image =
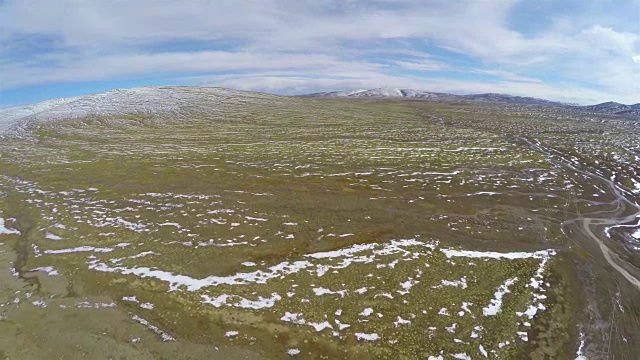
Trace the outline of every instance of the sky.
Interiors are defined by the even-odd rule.
[[[640,0],[273,0],[0,0],[0,107],[18,106],[52,98],[67,97],[119,88],[154,85],[183,85],[216,86],[289,95],[328,91],[395,87],[461,94],[495,92],[584,104],[614,101],[631,104],[640,102]]]

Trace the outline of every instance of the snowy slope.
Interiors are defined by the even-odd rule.
[[[118,89],[96,94],[71,98],[51,100],[45,101],[37,104],[0,110],[0,135],[25,135],[32,125],[42,122],[91,116],[114,116],[128,114],[143,114],[191,112],[199,110],[206,112],[215,110],[217,104],[233,102],[238,103],[245,101],[267,100],[277,98],[275,95],[247,92],[218,88],[196,87],[168,87],[143,87],[128,89]]]
[[[6,109],[0,109],[0,134],[4,131],[14,126],[20,122],[20,120],[52,109],[63,104],[77,100],[79,98],[63,98],[59,99],[49,100],[34,104],[25,106],[8,108]]]

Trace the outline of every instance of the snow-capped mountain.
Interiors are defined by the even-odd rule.
[[[356,93],[368,91],[366,90],[353,90],[351,91],[341,91],[327,92],[323,92],[306,95],[302,95],[302,97],[346,97],[355,95]]]
[[[420,98],[436,98],[450,96],[450,94],[429,92],[409,89],[387,88],[378,88],[380,89],[375,89],[358,92],[352,95],[352,97],[387,97]]]
[[[363,98],[439,98],[452,96],[451,94],[430,92],[410,89],[388,88],[379,88],[375,89],[350,91],[340,91],[319,93],[315,93],[301,96],[305,97],[340,97]]]
[[[546,105],[550,106],[555,105],[567,105],[558,102],[528,97],[524,97],[493,93],[464,95],[460,95],[445,93],[431,92],[411,89],[391,88],[379,88],[375,89],[354,91],[342,91],[319,93],[301,95],[304,97],[339,97],[362,98],[406,98],[427,99],[450,100],[459,100],[476,101],[509,103],[518,104],[531,104]]]

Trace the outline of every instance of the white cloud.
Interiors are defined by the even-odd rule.
[[[453,70],[453,67],[445,63],[438,61],[425,60],[418,62],[396,61],[395,64],[403,68],[412,70],[425,71],[442,71]]]
[[[363,85],[390,86],[400,83],[420,85],[415,78],[388,75],[398,69],[426,72],[446,70],[498,77],[506,81],[485,83],[466,80],[467,88],[553,98],[640,102],[640,36],[637,28],[616,28],[589,22],[588,18],[555,18],[549,28],[532,36],[526,36],[510,28],[508,23],[517,0],[484,1],[385,0],[245,0],[225,1],[113,0],[109,1],[45,0],[6,0],[0,3],[0,89],[57,82],[104,80],[132,77],[234,71],[253,72],[225,80],[227,85],[264,82],[264,89],[310,89],[314,86]],[[414,45],[423,42],[463,54],[473,63],[462,66],[449,62],[446,56],[431,56]],[[429,80],[429,85],[465,90],[461,80]],[[300,77],[259,76],[272,70],[295,71]],[[197,44],[195,50],[180,50],[180,45]],[[376,48],[381,43],[393,43],[396,48]],[[47,51],[25,51],[34,46]],[[168,42],[178,46],[174,49],[165,48]]]
[[[440,61],[426,60],[417,62],[397,61],[393,63],[402,68],[411,70],[428,72],[437,71],[446,71],[493,76],[515,81],[530,82],[541,82],[541,80],[531,77],[523,76],[512,72],[501,70],[493,70],[471,69],[460,67],[456,67]]]
[[[587,42],[591,44],[596,51],[611,51],[624,56],[631,54],[636,54],[640,52],[640,35],[626,32],[618,32],[611,28],[603,27],[599,25],[595,25],[582,31],[582,34]]]
[[[488,70],[472,69],[467,72],[478,74],[485,75],[497,76],[509,80],[515,81],[539,83],[543,82],[539,79],[531,77],[523,76],[512,72],[500,70]]]
[[[290,69],[322,67],[330,66],[339,62],[330,55],[314,54],[300,54],[243,52],[205,51],[199,52],[110,55],[105,56],[95,55],[84,56],[58,57],[56,67],[43,67],[18,64],[7,66],[0,65],[0,69],[3,73],[3,80],[0,84],[0,89],[32,83],[118,79],[128,76],[139,76],[151,74],[161,74],[187,72],[212,72],[267,69]]]

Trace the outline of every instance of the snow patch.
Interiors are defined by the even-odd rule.
[[[270,297],[266,298],[262,296],[258,296],[257,300],[250,300],[238,295],[233,295],[223,294],[216,297],[212,297],[208,295],[200,295],[204,303],[213,305],[216,307],[220,307],[224,305],[233,307],[258,310],[259,309],[270,308],[274,306],[276,302],[283,298],[277,293],[272,293]],[[227,302],[236,298],[238,301],[231,303]]]
[[[444,253],[448,258],[455,257],[485,258],[500,259],[518,259],[537,258],[541,258],[548,257],[550,250],[544,250],[533,252],[510,252],[506,253],[496,252],[490,252],[472,251],[464,250],[444,249],[444,248],[439,250]]]
[[[294,323],[295,324],[301,325],[305,324],[305,320],[302,318],[302,314],[300,313],[295,313],[285,312],[285,315],[281,317],[281,321]]]
[[[21,234],[20,231],[13,229],[12,229],[5,227],[5,219],[1,218],[0,219],[0,235],[19,235]]]
[[[333,326],[327,321],[325,321],[321,323],[310,322],[307,324],[315,329],[315,331],[319,332],[325,329],[333,329]]]
[[[44,267],[40,267],[29,270],[31,272],[35,272],[39,271],[47,273],[47,275],[52,276],[59,275],[59,272],[52,267],[50,266],[46,266]]]
[[[163,331],[159,328],[151,324],[146,320],[136,315],[132,314],[130,314],[133,320],[145,326],[160,336],[163,342],[174,341],[176,341],[176,339],[167,333]]]
[[[79,246],[81,247],[70,248],[51,250],[45,250],[44,253],[47,254],[62,254],[66,253],[85,252],[98,252],[105,253],[113,251],[113,249],[111,248],[98,248],[91,246]]]
[[[45,235],[45,239],[56,241],[64,240],[63,239],[63,238],[52,233],[48,232],[46,232]]]
[[[509,287],[517,281],[517,277],[515,278],[507,279],[503,284],[499,286],[494,295],[494,298],[489,302],[491,302],[487,307],[483,308],[483,315],[488,316],[494,316],[498,314],[501,310],[502,300],[505,295],[510,292]]]
[[[585,337],[584,333],[581,332],[580,335],[580,344],[578,350],[577,348],[576,356],[575,360],[587,360],[587,357],[583,355],[585,354],[583,352],[585,344]]]
[[[376,333],[370,333],[372,334],[364,333],[355,333],[355,336],[357,340],[371,341],[375,341],[380,339],[380,336]]]

